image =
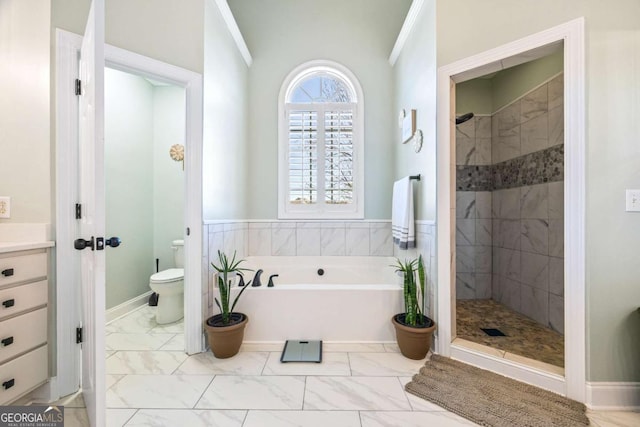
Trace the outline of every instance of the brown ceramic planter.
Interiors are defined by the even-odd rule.
[[[430,348],[432,341],[432,335],[436,328],[436,324],[432,320],[432,326],[428,327],[412,327],[404,325],[397,320],[397,317],[405,315],[403,313],[392,316],[392,322],[396,331],[397,342],[401,352],[405,357],[416,360],[421,360],[426,356]]]
[[[205,329],[207,333],[209,345],[215,357],[220,359],[232,357],[238,353],[243,341],[245,327],[248,322],[248,316],[241,313],[232,313],[232,315],[240,315],[243,319],[228,326],[213,326],[209,324],[221,318],[221,315],[214,316],[205,321]]]

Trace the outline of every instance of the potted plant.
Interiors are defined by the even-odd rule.
[[[215,315],[205,320],[205,328],[207,333],[209,345],[214,355],[218,358],[229,358],[238,353],[243,340],[245,326],[248,322],[248,315],[233,311],[243,292],[250,287],[250,282],[240,289],[230,306],[232,290],[237,275],[250,270],[238,267],[244,260],[236,260],[236,252],[230,261],[227,255],[218,250],[219,265],[211,263],[213,267],[217,272],[217,285],[220,299],[215,298],[215,302],[220,310],[220,314]]]
[[[403,273],[403,291],[405,312],[394,315],[392,321],[396,331],[397,342],[401,352],[407,358],[418,360],[423,359],[429,350],[431,345],[433,333],[436,327],[435,322],[424,314],[422,309],[425,295],[425,273],[423,260],[421,256],[416,260],[402,262],[397,258],[396,271]],[[418,275],[416,282],[416,271]]]

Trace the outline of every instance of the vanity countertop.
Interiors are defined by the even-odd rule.
[[[55,241],[34,241],[32,242],[0,242],[0,253],[3,253],[28,250],[35,249],[47,248],[55,246]]]

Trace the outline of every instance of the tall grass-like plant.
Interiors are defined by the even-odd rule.
[[[420,306],[424,310],[427,305],[427,294],[425,293],[426,281],[426,277],[424,261],[421,253],[418,259],[418,270],[417,268],[420,290],[421,295]]]
[[[249,269],[239,267],[244,260],[236,260],[236,251],[230,261],[226,254],[218,250],[218,255],[219,265],[211,263],[213,268],[218,272],[217,279],[217,284],[220,296],[220,301],[216,296],[215,302],[220,310],[223,324],[228,325],[231,320],[231,315],[240,297],[246,289],[250,287],[250,282],[245,285],[236,296],[230,308],[231,289],[234,283],[236,275],[244,271],[252,271]]]
[[[421,256],[416,260],[406,261],[402,262],[398,258],[395,266],[397,272],[402,272],[403,276],[403,292],[405,311],[405,317],[404,321],[407,326],[420,327],[426,325],[426,319],[423,315],[423,304],[425,292],[425,278],[424,263]],[[418,277],[416,281],[416,272]]]

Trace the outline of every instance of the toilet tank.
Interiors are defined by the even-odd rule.
[[[174,251],[174,262],[176,268],[184,268],[184,240],[174,240],[172,243],[172,248]]]

